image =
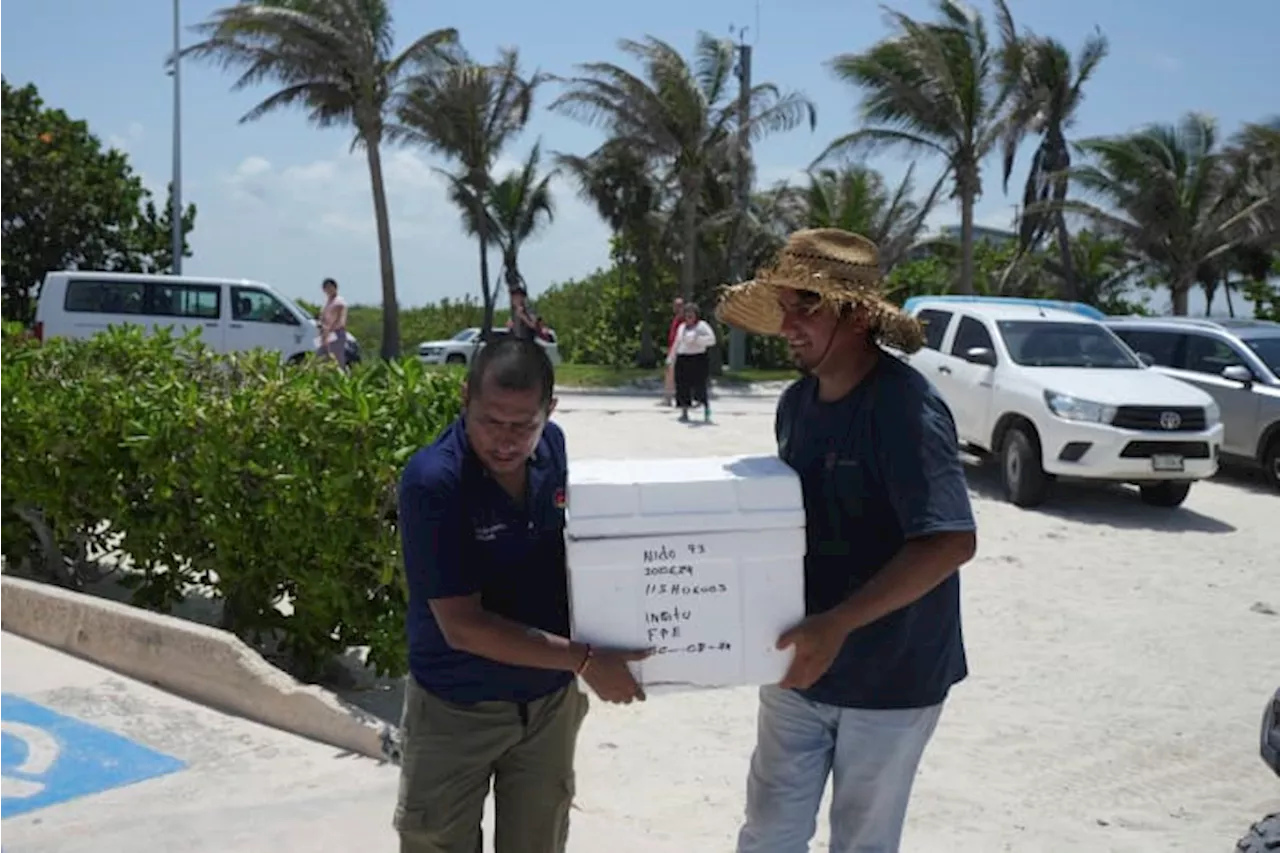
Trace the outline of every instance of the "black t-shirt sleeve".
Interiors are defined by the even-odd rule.
[[[467,571],[462,552],[466,526],[458,481],[447,472],[419,472],[412,465],[402,481],[399,496],[399,523],[407,580],[412,591],[429,599],[472,595],[480,591],[479,579]]]
[[[975,524],[953,419],[944,401],[935,394],[912,389],[905,393],[892,395],[880,409],[878,433],[885,488],[904,535],[909,539],[937,533],[975,530]]]

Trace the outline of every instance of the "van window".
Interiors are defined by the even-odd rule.
[[[991,337],[984,324],[972,317],[962,316],[955,336],[951,354],[963,358],[968,350],[974,348],[983,348],[990,349],[994,355],[995,349]]]
[[[1156,365],[1167,367],[1176,367],[1177,354],[1180,337],[1179,333],[1151,330],[1112,329],[1135,353],[1150,355]]]
[[[922,323],[925,337],[925,347],[936,350],[940,350],[948,326],[952,315],[950,312],[933,309],[923,309],[916,315],[918,320]]]
[[[210,319],[218,319],[221,313],[220,308],[221,286],[213,285],[170,284],[166,283],[148,282],[149,295],[148,309],[147,313],[162,316],[184,317]]]
[[[220,316],[220,302],[221,288],[216,285],[173,284],[150,281],[107,281],[88,279],[74,279],[68,282],[64,305],[65,311],[73,313],[94,313],[216,319]]]
[[[138,281],[106,281],[87,279],[73,279],[68,282],[64,303],[64,310],[71,313],[130,314],[140,315],[146,313],[146,283]]]
[[[279,300],[267,292],[252,288],[232,287],[232,317],[234,321],[267,323],[298,326],[300,322],[294,314]]]

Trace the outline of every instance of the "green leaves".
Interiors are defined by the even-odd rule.
[[[34,310],[32,295],[48,271],[72,268],[112,271],[165,272],[172,267],[169,205],[159,211],[123,152],[103,147],[84,122],[71,119],[64,111],[47,107],[32,84],[15,89],[5,80],[2,87],[3,113],[3,221],[4,317],[26,321]],[[182,216],[184,236],[194,228],[196,208],[188,205]]]
[[[268,352],[224,357],[202,349],[197,340],[145,335],[137,328],[115,328],[88,341],[52,340],[41,346],[5,329],[3,366],[2,531],[3,552],[14,567],[38,552],[31,527],[21,516],[32,508],[42,511],[65,555],[83,538],[91,553],[121,552],[123,581],[139,606],[168,611],[199,585],[208,585],[223,605],[224,625],[250,641],[268,637],[304,677],[317,675],[333,654],[351,646],[370,645],[370,661],[384,673],[404,671],[404,606],[395,512],[398,476],[409,455],[432,440],[459,410],[459,377],[450,372],[427,372],[416,360],[361,365],[346,375],[325,361],[290,368]],[[49,578],[84,586],[83,575],[49,576],[46,563],[27,564]]]

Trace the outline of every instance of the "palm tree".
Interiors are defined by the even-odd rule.
[[[353,147],[364,148],[370,173],[381,270],[383,317],[382,357],[387,359],[399,357],[399,318],[387,201],[380,153],[391,105],[410,77],[430,77],[452,59],[458,33],[453,28],[431,31],[395,54],[391,13],[386,0],[249,0],[219,9],[194,28],[204,39],[182,51],[182,55],[211,60],[225,69],[235,69],[242,74],[232,87],[237,90],[269,81],[281,86],[241,118],[241,122],[251,122],[281,107],[302,107],[318,127],[347,126],[354,128]]]
[[[691,64],[669,44],[650,35],[642,41],[622,40],[618,47],[642,66],[642,77],[614,64],[601,62],[579,65],[580,75],[566,80],[568,89],[551,105],[551,109],[603,128],[612,139],[634,151],[639,159],[678,189],[676,204],[679,215],[682,294],[692,299],[697,270],[700,207],[707,172],[731,160],[738,143],[739,118],[733,85],[736,49],[732,43],[700,32]],[[749,95],[751,107],[745,131],[753,141],[775,132],[791,130],[807,120],[811,128],[816,124],[816,109],[808,99],[797,93],[783,94],[774,84],[754,84]]]
[[[1073,234],[1069,243],[1071,255],[1070,263],[1076,283],[1075,299],[1098,308],[1108,314],[1131,314],[1135,306],[1126,296],[1139,265],[1133,254],[1122,240],[1112,237],[1104,237],[1086,229]],[[1057,266],[1063,261],[1046,256],[1043,263],[1046,270],[1059,277],[1065,277],[1065,271]]]
[[[911,164],[897,187],[890,193],[880,172],[863,165],[847,166],[840,169],[822,168],[810,173],[810,182],[805,192],[806,220],[803,227],[832,227],[863,234],[877,244],[882,273],[886,275],[905,258],[908,251],[918,240],[924,229],[924,221],[932,211],[944,185],[945,177],[939,179],[923,202],[913,201],[915,164]]]
[[[1267,203],[1259,213],[1261,227],[1254,229],[1241,244],[1231,251],[1225,264],[1226,271],[1238,274],[1244,279],[1260,286],[1265,283],[1274,264],[1280,261],[1280,186],[1280,115],[1261,122],[1247,124],[1235,135],[1228,152],[1232,167],[1243,175],[1246,181],[1245,198],[1268,199]],[[1230,308],[1231,286],[1228,282],[1226,292]]]
[[[663,228],[660,217],[663,189],[648,170],[645,162],[630,146],[612,139],[587,156],[556,154],[557,166],[574,179],[582,196],[594,204],[600,216],[629,249],[627,253],[634,261],[639,288],[641,341],[637,361],[641,367],[651,367],[656,361],[652,318],[654,298],[657,239]]]
[[[1275,240],[1275,223],[1267,223],[1265,214],[1275,202],[1273,196],[1252,196],[1247,173],[1231,168],[1230,157],[1219,147],[1215,121],[1208,116],[1191,113],[1175,126],[1155,125],[1129,135],[1085,140],[1077,145],[1093,162],[1068,171],[1074,183],[1104,204],[1070,200],[1043,206],[1083,216],[1104,234],[1121,238],[1140,259],[1142,271],[1169,286],[1174,314],[1186,315],[1189,292],[1207,268],[1237,247],[1255,239]]]
[[[1051,232],[1055,233],[1063,278],[1064,297],[1074,301],[1078,296],[1073,268],[1071,242],[1063,207],[1039,208],[1037,202],[1064,202],[1070,184],[1066,174],[1072,163],[1066,132],[1073,124],[1084,98],[1084,87],[1108,52],[1108,42],[1099,30],[1087,39],[1074,60],[1065,45],[1052,38],[1041,38],[1029,32],[1019,37],[1006,7],[1001,4],[998,14],[1003,44],[1000,74],[1010,99],[1003,140],[1004,187],[1006,192],[1018,149],[1028,135],[1039,135],[1040,141],[1034,153],[1025,184],[1019,228],[1019,253],[1024,253],[1039,245],[1041,240]]]
[[[498,236],[485,206],[493,188],[491,169],[503,150],[525,127],[532,109],[534,90],[544,79],[539,73],[525,79],[520,73],[517,49],[503,49],[492,66],[465,61],[418,80],[397,103],[398,123],[392,131],[398,140],[422,145],[457,162],[457,173],[441,172],[449,180],[451,200],[462,210],[465,227],[474,228],[479,244],[481,290],[485,308],[483,332],[487,338],[491,330],[496,299],[490,282],[488,253],[491,240]]]
[[[503,260],[503,273],[509,293],[526,285],[519,268],[519,252],[523,245],[554,219],[554,206],[549,184],[555,174],[554,170],[540,177],[538,171],[541,156],[540,144],[535,144],[522,167],[510,173],[491,187],[486,207],[492,222],[493,233],[501,249]]]
[[[999,89],[996,71],[997,56],[990,43],[983,18],[956,0],[935,0],[939,21],[921,23],[900,12],[887,12],[898,33],[860,54],[842,54],[829,63],[838,78],[864,91],[861,114],[867,126],[834,140],[815,163],[839,154],[860,153],[888,146],[941,156],[954,185],[952,196],[960,205],[962,257],[960,278],[955,290],[972,294],[974,269],[974,205],[982,190],[980,164],[1005,135],[1002,114],[1005,93]],[[1000,15],[1009,15],[1003,0],[995,0]]]

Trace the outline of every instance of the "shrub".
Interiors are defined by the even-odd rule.
[[[166,612],[194,587],[207,587],[223,606],[223,625],[252,643],[274,638],[299,675],[314,677],[337,651],[367,644],[370,663],[383,673],[404,672],[404,594],[396,525],[396,485],[403,462],[457,416],[460,378],[451,372],[428,372],[414,360],[360,365],[347,375],[326,361],[288,367],[269,353],[214,355],[191,339],[145,335],[137,327],[114,329],[85,341],[53,340],[41,345],[6,331],[3,362],[2,539],[6,560],[54,582],[84,587],[86,557],[114,551],[127,555],[127,566],[120,574],[137,605]]]

